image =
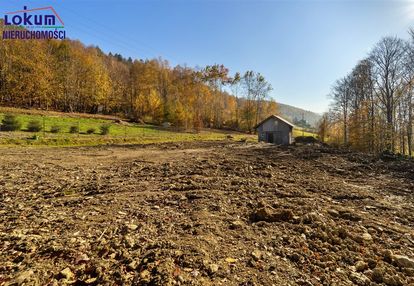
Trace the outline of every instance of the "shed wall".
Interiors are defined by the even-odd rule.
[[[278,144],[285,144],[283,145],[291,144],[292,140],[292,127],[282,121],[278,120],[275,118],[271,118],[266,121],[257,128],[258,136],[258,140],[268,142],[271,137],[273,139],[273,143]]]

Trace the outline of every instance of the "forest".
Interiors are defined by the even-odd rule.
[[[357,150],[373,153],[378,153],[386,151],[408,155],[413,155],[413,98],[414,76],[414,30],[410,30],[410,40],[406,40],[396,37],[384,37],[376,44],[365,58],[359,61],[349,74],[337,80],[332,87],[330,95],[332,102],[330,110],[322,118],[319,125],[319,134],[322,139],[352,147]]]
[[[0,45],[0,105],[9,107],[30,108],[68,112],[99,113],[120,115],[135,121],[157,124],[168,121],[175,126],[187,129],[197,129],[202,127],[231,129],[251,131],[256,123],[268,115],[276,112],[276,103],[268,97],[272,87],[260,73],[252,71],[230,75],[229,71],[224,65],[214,64],[201,68],[193,68],[178,65],[172,68],[165,59],[127,59],[119,54],[105,53],[98,47],[85,46],[81,42],[73,40],[1,40]],[[3,26],[0,21],[0,33]]]

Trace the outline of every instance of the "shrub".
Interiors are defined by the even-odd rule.
[[[296,143],[311,144],[317,143],[318,141],[317,139],[311,136],[299,136],[295,138],[295,141]]]
[[[21,122],[18,120],[17,116],[10,114],[6,114],[3,119],[2,122],[1,126],[1,130],[8,131],[13,131],[20,130],[22,125],[21,126]]]
[[[36,120],[33,120],[29,121],[29,122],[27,126],[27,131],[32,132],[38,132],[42,130],[42,123],[40,121]]]
[[[96,129],[95,131],[95,128],[90,128],[87,130],[87,134],[91,134],[95,133]]]
[[[110,126],[111,127],[109,124],[105,124],[100,126],[101,135],[105,135],[109,134],[110,130]]]
[[[76,125],[74,125],[70,127],[69,132],[73,134],[75,133],[79,133],[79,127]]]
[[[51,133],[59,133],[61,131],[61,127],[57,125],[53,125],[50,130]]]

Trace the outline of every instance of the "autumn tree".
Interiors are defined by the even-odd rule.
[[[15,107],[34,108],[71,112],[118,114],[136,121],[143,121],[157,124],[168,121],[178,128],[199,130],[202,126],[214,128],[230,128],[252,130],[254,124],[264,116],[276,112],[276,103],[268,98],[271,87],[260,73],[249,71],[243,74],[237,73],[230,79],[229,70],[223,65],[217,64],[195,69],[184,66],[170,67],[167,61],[160,58],[147,60],[126,58],[117,53],[105,53],[97,46],[86,46],[80,42],[68,39],[63,41],[49,40],[0,40],[0,105]],[[0,32],[4,26],[0,19]]]
[[[412,155],[412,131],[413,126],[412,117],[414,70],[414,49],[412,44],[395,37],[387,37],[380,40],[373,48],[368,57],[359,62],[349,74],[336,82],[331,91],[332,108],[329,113],[330,118],[337,118],[330,121],[329,128],[331,133],[343,136],[342,143],[347,144],[356,149],[368,152],[381,152],[385,150]],[[342,131],[338,131],[338,122],[342,127]]]

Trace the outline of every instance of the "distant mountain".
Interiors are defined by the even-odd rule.
[[[320,120],[321,116],[320,114],[299,108],[285,104],[280,103],[276,103],[278,104],[278,109],[281,116],[287,119],[293,123],[302,121],[301,120],[303,114],[303,119],[313,127],[316,127],[319,120]]]

